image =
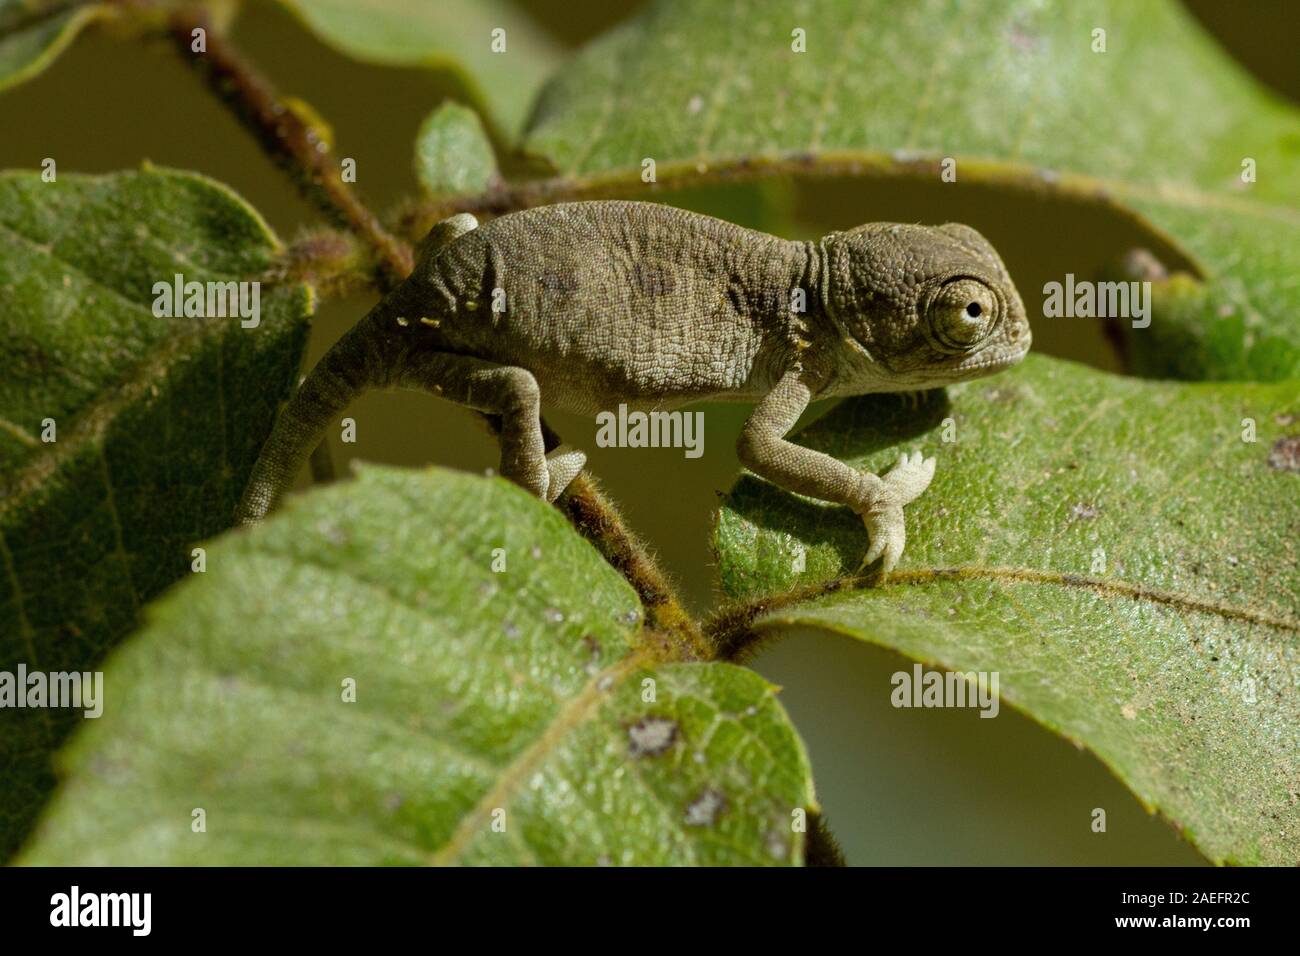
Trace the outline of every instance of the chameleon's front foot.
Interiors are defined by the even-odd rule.
[[[919,451],[910,456],[903,454],[893,469],[879,480],[879,484],[871,498],[859,512],[869,535],[869,548],[860,566],[859,571],[881,558],[880,572],[887,573],[894,568],[903,552],[906,541],[906,533],[903,508],[922,494],[930,484],[934,474],[936,462],[934,458],[924,459]]]

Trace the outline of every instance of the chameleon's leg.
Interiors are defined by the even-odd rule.
[[[393,321],[395,315],[403,315],[411,304],[401,287],[378,304],[338,341],[314,367],[280,413],[258,459],[235,514],[236,523],[246,525],[258,521],[272,510],[312,453],[317,448],[331,423],[365,390],[391,386],[395,372],[404,364],[410,348],[409,339]]]
[[[280,413],[255,465],[235,515],[236,524],[254,524],[274,508],[313,450],[319,447],[329,425],[366,389],[383,383],[384,375],[380,369],[372,368],[364,352],[359,350],[354,328],[315,367]]]
[[[585,455],[565,446],[558,446],[547,456],[540,415],[540,391],[533,374],[522,367],[502,365],[473,357],[443,352],[430,352],[412,355],[397,380],[402,387],[417,388],[497,417],[500,423],[501,474],[544,500],[553,501],[583,466]]]
[[[787,373],[758,405],[743,428],[737,446],[742,463],[758,475],[788,490],[824,500],[847,505],[862,517],[871,542],[862,563],[864,567],[881,557],[883,571],[892,570],[902,553],[906,541],[902,508],[921,494],[929,484],[934,472],[935,459],[922,460],[920,453],[904,457],[884,478],[854,469],[832,457],[784,440],[812,399],[811,393],[798,370]]]
[[[581,451],[564,443],[560,437],[548,424],[543,415],[540,419],[540,425],[546,450],[546,461],[549,476],[547,498],[548,502],[554,502],[569,485],[586,464],[586,455]],[[483,415],[491,424],[494,434],[499,435],[502,427],[502,416],[494,414]]]

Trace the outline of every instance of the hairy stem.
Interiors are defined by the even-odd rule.
[[[805,867],[843,867],[847,866],[841,847],[831,831],[825,816],[820,813],[809,813],[809,827],[805,855]]]
[[[668,580],[637,536],[628,529],[616,507],[604,496],[588,471],[582,470],[555,502],[571,523],[628,582],[636,592],[645,612],[645,636],[647,643],[658,645],[654,650],[661,660],[699,660],[713,658],[712,647],[705,639],[697,623],[684,608]],[[548,452],[560,442],[544,419],[541,424]],[[501,433],[499,416],[481,415],[493,435]]]
[[[767,612],[849,588],[862,586],[879,578],[842,577],[816,584],[793,589],[785,592],[727,606],[715,611],[702,625],[704,639],[711,649],[711,656],[720,660],[735,662],[746,660],[755,653],[763,637],[752,626],[754,621]]]
[[[214,92],[252,132],[272,158],[292,173],[303,191],[340,225],[358,235],[374,252],[377,264],[375,279],[382,290],[389,291],[410,273],[413,263],[409,245],[387,232],[377,217],[358,198],[342,178],[340,164],[318,132],[285,104],[272,84],[237,53],[232,44],[215,29],[204,10],[188,9],[175,13],[170,22],[171,35],[181,56],[201,72]],[[195,30],[204,30],[206,52],[196,53],[191,50]]]
[[[575,526],[634,588],[645,610],[647,628],[665,638],[659,657],[676,660],[698,660],[712,658],[712,651],[696,623],[682,606],[667,580],[641,542],[626,528],[618,512],[604,496],[590,476],[584,471],[577,476],[556,503]]]

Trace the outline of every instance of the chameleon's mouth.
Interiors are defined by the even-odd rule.
[[[1002,370],[1018,363],[1025,357],[1029,350],[1029,345],[1026,343],[1018,348],[1001,348],[994,351],[986,350],[971,356],[954,366],[953,371],[971,373],[990,373]]]

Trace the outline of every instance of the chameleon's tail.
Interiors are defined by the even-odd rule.
[[[387,387],[400,375],[409,349],[406,336],[402,336],[395,320],[402,313],[404,293],[400,289],[385,298],[338,341],[312,370],[281,412],[261,452],[235,514],[236,524],[251,525],[273,510],[335,418],[367,389]]]

